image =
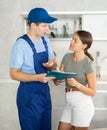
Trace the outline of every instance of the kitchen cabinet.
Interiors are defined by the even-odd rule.
[[[20,82],[9,79],[0,79],[0,105],[1,103],[0,113],[3,113],[0,115],[1,117],[1,123],[5,122],[6,119],[7,123],[7,125],[6,123],[7,128],[12,128],[16,126],[16,128],[19,128],[18,118],[17,115],[16,100],[17,87],[19,83]],[[93,103],[94,101],[95,109],[95,114],[92,120],[90,128],[92,129],[99,128],[107,128],[107,93],[107,79],[98,79],[97,82],[97,91],[96,96],[92,97]],[[62,111],[64,107],[65,101],[65,94],[64,87],[65,89],[65,84],[63,83],[59,86],[55,86],[53,82],[51,82],[53,81],[49,82],[50,89],[52,100],[53,107],[52,116],[52,124],[54,129],[56,126],[56,130],[58,125],[58,124]],[[14,125],[12,124],[14,121]],[[8,117],[6,116],[9,115]],[[3,128],[5,128],[4,126]],[[6,93],[7,92],[9,93]],[[11,124],[13,125],[10,125]]]
[[[49,25],[50,30],[47,35],[49,38],[54,39],[62,39],[71,38],[73,34],[76,30],[82,29],[82,15],[80,13],[76,12],[49,12],[50,15],[54,17],[58,18],[58,20],[50,24]],[[22,13],[22,15],[24,18],[25,28],[24,32],[26,32],[28,30],[27,21],[27,13],[23,12],[25,13]]]
[[[97,14],[89,14],[83,15],[82,20],[83,21],[82,24],[83,29],[90,31],[92,33],[94,40],[107,40],[107,14],[106,13],[102,13],[101,15],[101,13],[99,14],[95,13]]]
[[[51,12],[50,14],[55,17],[59,19],[57,21],[52,23],[49,25],[50,31],[48,35],[50,38],[57,39],[64,39],[62,40],[69,38],[71,38],[74,32],[80,29],[82,29],[82,15],[80,14],[78,14],[74,12],[53,12],[53,13]]]
[[[107,96],[107,79],[103,81],[103,79],[101,79],[97,81],[97,91],[96,96],[92,97],[92,99],[94,103],[95,109],[95,113],[91,123],[91,128],[95,128],[93,129],[98,128],[107,128],[107,102],[106,104],[107,100],[106,102]]]
[[[86,30],[91,32],[93,36],[93,39],[96,40],[100,41],[103,40],[107,40],[107,11],[83,11],[85,12],[79,11],[80,12],[75,11],[73,12],[52,12],[53,16],[58,18],[58,21],[52,24],[51,23],[50,30],[50,31],[55,31],[56,37],[53,37],[53,40],[57,39],[58,40],[66,40],[66,38],[71,38],[73,33],[78,30],[81,29]],[[66,27],[66,29],[63,28]],[[53,27],[53,30],[52,29]],[[52,36],[51,37],[52,39]]]
[[[59,21],[54,21],[56,22],[52,23],[49,25],[50,29],[49,33],[47,34],[49,38],[51,38],[53,40],[65,40],[71,38],[73,33],[78,30],[81,29],[83,29],[91,32],[93,36],[94,40],[107,40],[107,11],[73,11],[69,12],[69,11],[67,12],[49,12],[49,14],[59,19],[57,20]],[[23,12],[22,15],[24,19],[25,28],[24,31],[25,33],[28,29],[27,22],[27,14],[29,13]]]

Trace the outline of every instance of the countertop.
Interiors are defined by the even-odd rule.
[[[16,83],[19,82],[8,78],[2,78],[1,80],[0,78],[0,83]],[[101,83],[106,84],[107,84],[107,77],[97,77],[97,84],[103,84]]]
[[[99,84],[103,84],[101,83],[106,84],[107,84],[107,76],[100,76],[102,77],[97,77],[97,83]]]
[[[106,84],[107,84],[107,76],[103,76],[101,77],[97,77],[97,84],[103,84],[101,83]],[[20,81],[16,81],[9,78],[2,78],[1,80],[0,78],[0,83],[18,83]]]

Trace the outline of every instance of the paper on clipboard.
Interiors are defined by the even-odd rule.
[[[47,77],[51,76],[55,77],[56,80],[62,80],[68,78],[76,77],[77,75],[77,73],[67,72],[63,72],[53,71],[54,70],[50,71],[47,73]]]

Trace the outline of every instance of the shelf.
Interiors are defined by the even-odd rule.
[[[81,29],[82,27],[82,17],[81,15],[77,13],[65,12],[50,12],[50,14],[54,17],[58,18],[58,20],[50,24],[49,25],[50,30],[48,34],[47,35],[51,38],[57,38],[57,40],[62,38],[65,39],[71,38],[72,34],[77,30]],[[27,17],[28,13],[24,12],[23,14],[22,12],[22,16],[24,17],[25,28],[24,32],[27,32],[28,28],[27,21]]]
[[[62,40],[67,41],[71,40],[70,41],[73,39],[71,38],[73,37],[67,38],[50,38],[49,36],[50,40],[55,41],[64,41]],[[107,38],[94,38],[96,39],[92,39],[95,41],[107,41]]]
[[[71,38],[50,38],[51,41],[71,41],[72,40],[72,36]],[[96,38],[92,40],[95,41],[107,41],[107,38],[102,39],[104,38]]]
[[[50,38],[51,41],[71,41],[72,38]]]
[[[80,16],[88,14],[86,15],[91,15],[89,14],[93,15],[100,14],[98,15],[102,14],[100,15],[107,14],[107,11],[68,11],[64,12],[66,11],[62,11],[58,12],[60,11],[56,11],[54,12],[49,12],[49,14],[56,15],[76,15]],[[22,14],[21,15],[25,18],[27,18],[28,12],[22,12]]]
[[[49,24],[50,30],[49,34],[48,35],[51,40],[56,40],[60,41],[64,40],[70,40],[71,37],[74,32],[80,29],[82,29],[90,31],[92,33],[94,41],[107,41],[106,34],[107,36],[107,27],[106,23],[107,17],[107,11],[66,11],[58,12],[60,11],[56,11],[54,12],[50,12],[48,13],[55,17],[59,20],[53,23]],[[22,15],[24,19],[25,27],[24,33],[26,33],[28,29],[27,24],[27,18],[28,12],[23,12]],[[98,21],[100,22],[97,22]],[[94,23],[96,24],[93,24]]]
[[[49,37],[54,39],[56,38],[58,40],[63,40],[61,39],[65,40],[63,39],[69,40],[71,38],[75,31],[82,29],[82,16],[79,14],[73,14],[70,12],[68,13],[51,13],[52,16],[58,18],[58,19],[57,21],[50,24],[49,25],[50,31],[48,35],[49,35]]]

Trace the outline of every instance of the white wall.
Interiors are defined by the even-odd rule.
[[[107,1],[105,0],[93,0],[95,1],[89,0],[78,0],[78,2],[74,0],[49,0],[43,1],[45,0],[28,0],[30,1],[24,0],[0,0],[0,130],[20,130],[18,121],[16,105],[15,102],[16,98],[17,84],[16,82],[14,83],[10,80],[8,64],[9,59],[9,55],[11,47],[18,36],[22,35],[24,31],[24,25],[23,21],[22,12],[24,12],[28,11],[33,7],[37,6],[46,8],[49,11],[89,11],[87,10],[94,11],[103,11],[107,9]],[[63,107],[64,99],[64,85],[61,86],[63,87],[56,87],[51,83],[50,83],[53,105],[53,116],[52,120],[53,122],[53,130],[56,130],[57,128],[58,121],[60,117],[61,111]],[[101,56],[106,55],[107,41],[95,41],[95,44],[93,44],[93,54],[95,50],[100,50],[101,52]],[[57,47],[55,42],[51,42],[53,43],[53,48],[54,48],[56,52],[59,46],[61,50],[62,49],[61,53],[58,53],[58,61],[60,60],[63,54],[64,51],[64,54],[67,50],[67,47],[69,43],[69,41],[58,42],[58,47]],[[66,49],[65,48],[65,43],[67,44]],[[96,5],[97,2],[97,7]]]
[[[22,34],[23,27],[21,14],[22,10],[21,11],[22,6],[20,1],[16,1],[12,0],[8,1],[9,0],[1,0],[0,3],[0,69],[1,67],[0,72],[0,79],[3,78],[9,78],[8,69],[8,64],[10,49],[12,45],[16,39],[20,34]]]
[[[23,34],[24,30],[24,25],[23,21],[22,12],[26,12],[30,10],[33,7],[37,6],[46,8],[49,11],[89,11],[87,10],[95,11],[106,10],[107,6],[107,2],[104,0],[96,0],[92,1],[88,0],[80,0],[77,2],[74,1],[76,0],[67,0],[69,1],[63,0],[63,3],[62,0],[56,1],[58,0],[53,1],[47,0],[45,3],[44,0],[36,0],[28,1],[24,0],[20,1],[9,0],[1,0],[0,3],[0,37],[1,35],[0,42],[0,63],[0,74],[1,72],[0,78],[9,78],[8,64],[10,49],[16,38],[22,34]],[[95,3],[97,3],[97,7],[96,5]],[[68,2],[69,4],[66,3]],[[102,40],[101,43],[103,42]],[[59,6],[56,6],[57,5]]]

